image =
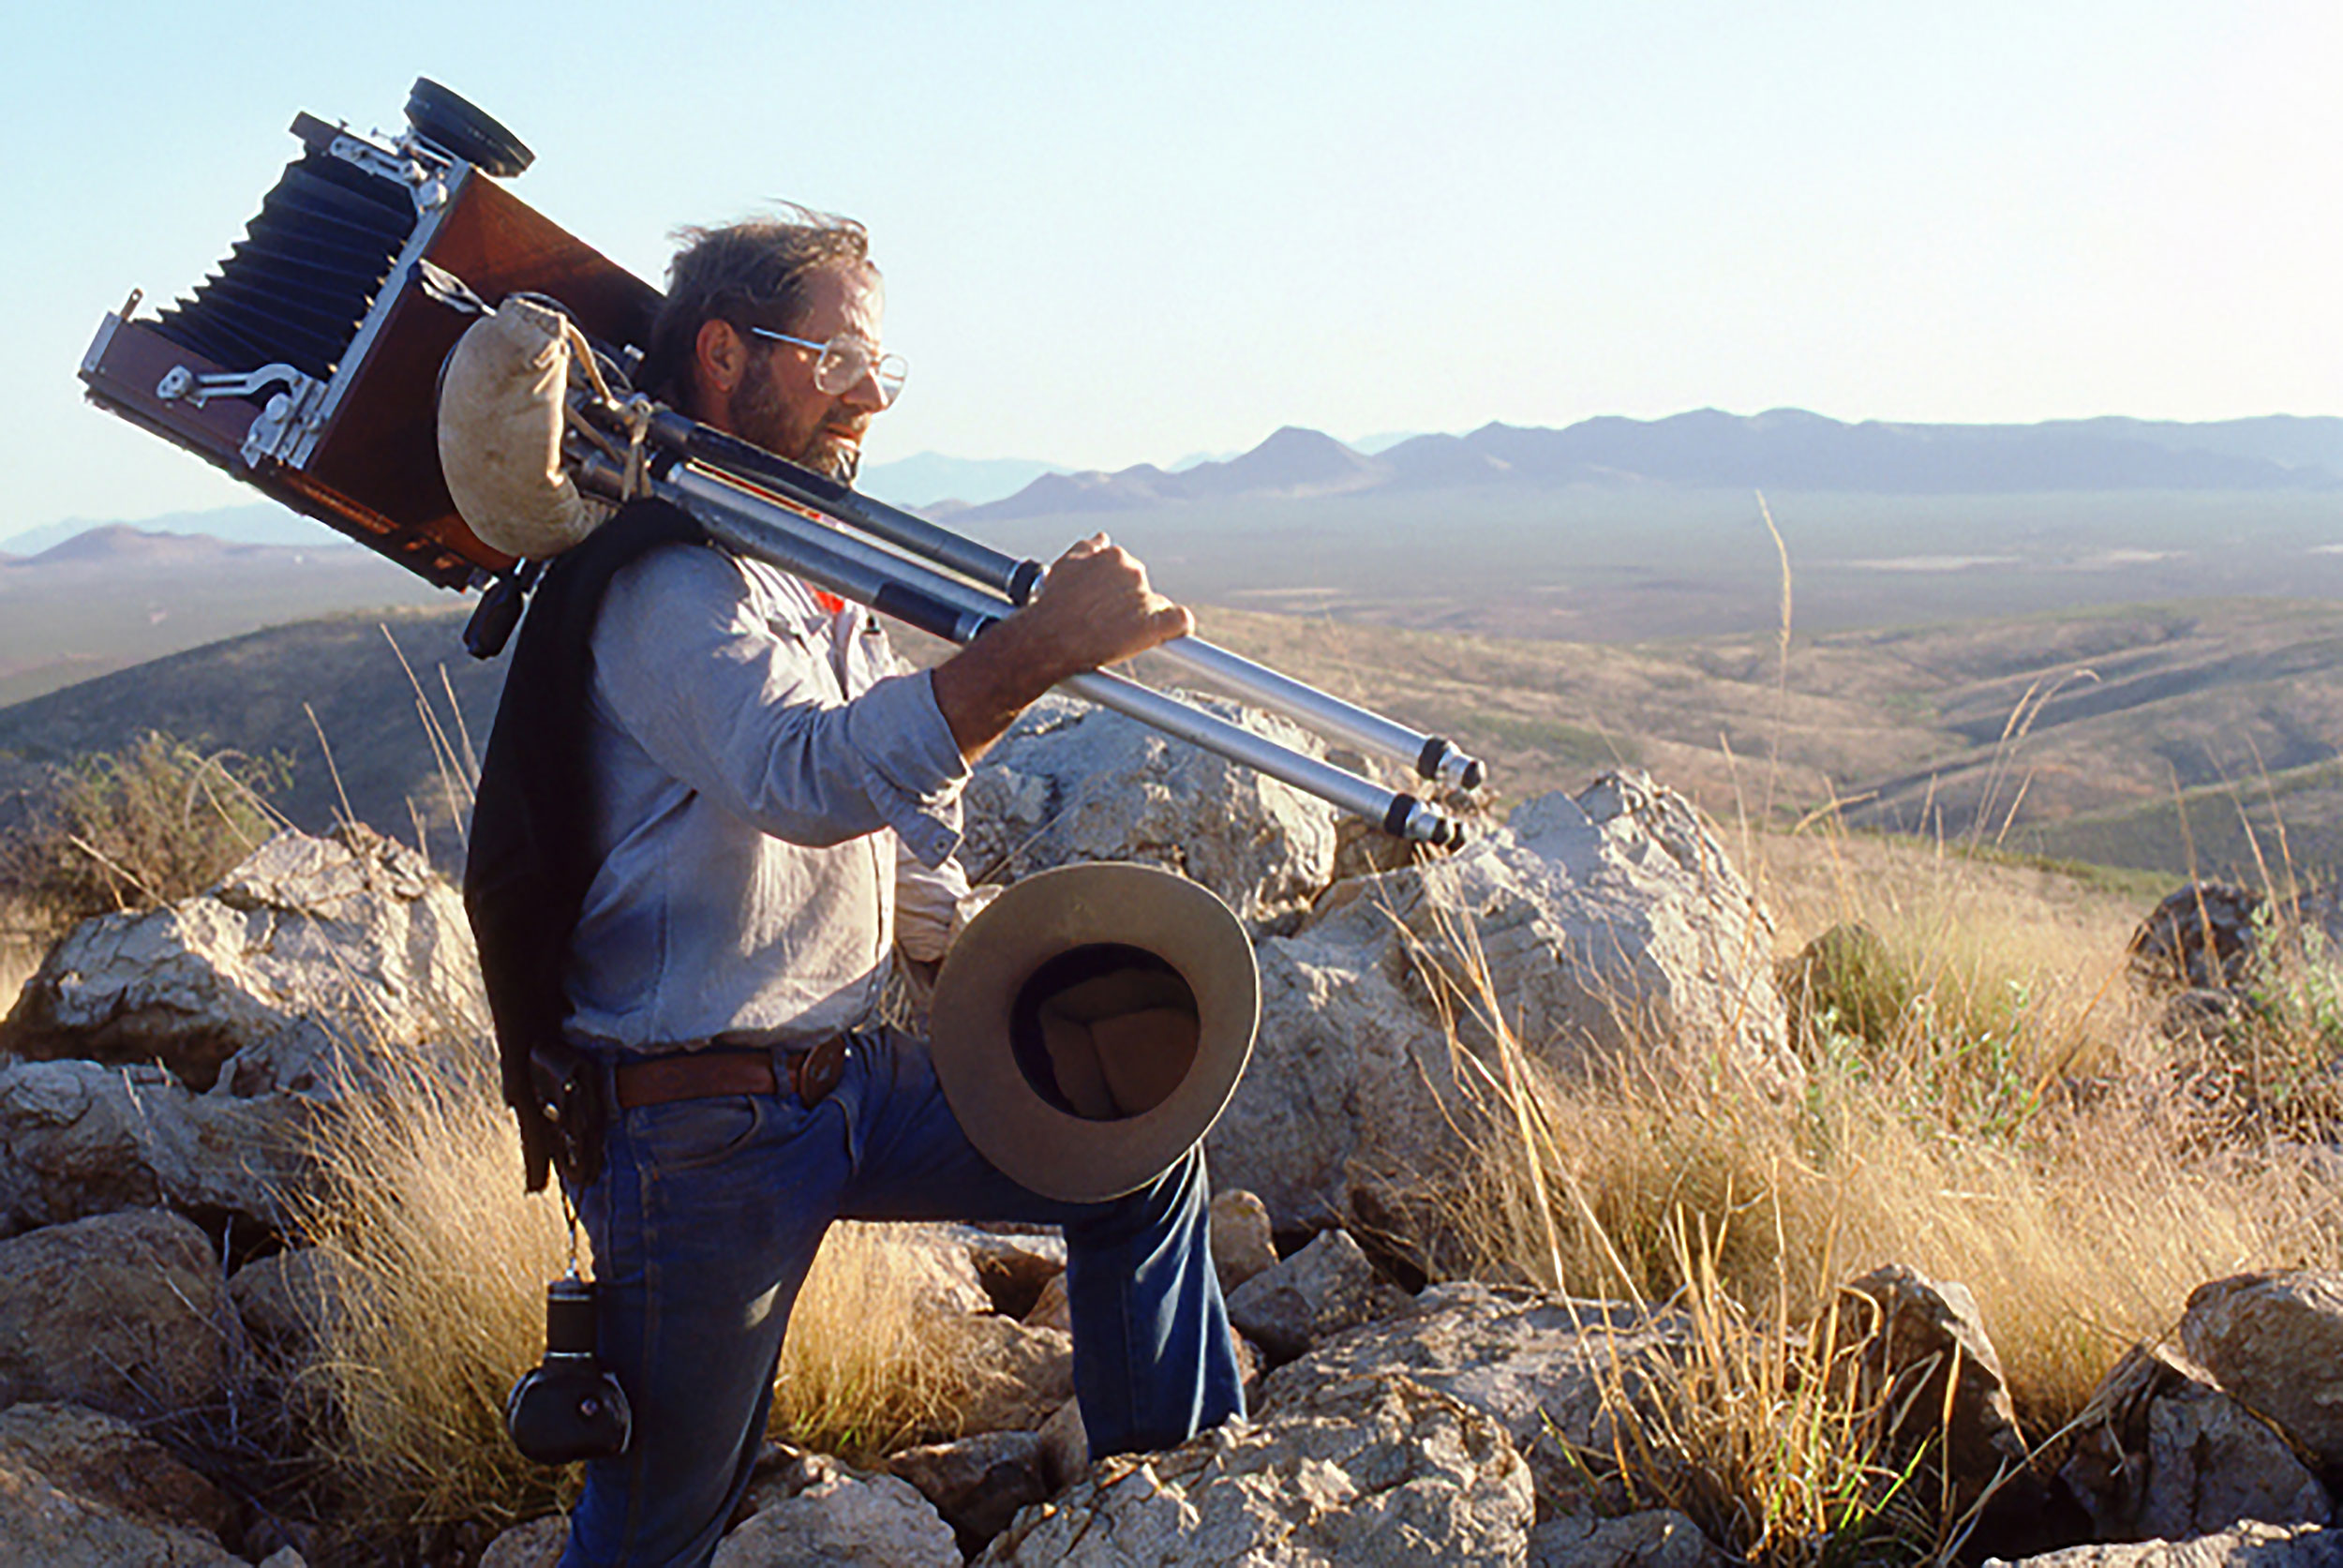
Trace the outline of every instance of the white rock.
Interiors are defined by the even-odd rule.
[[[1209,888],[1254,928],[1299,914],[1332,876],[1336,844],[1335,813],[1326,803],[1116,713],[1052,696],[1034,706],[987,754],[965,787],[967,839],[959,857],[973,875],[984,876],[997,861],[1005,864],[1007,881],[1070,861],[1126,860],[1166,867]],[[1199,698],[1199,704],[1251,731],[1314,756],[1324,754],[1316,740],[1284,720],[1217,699]]]
[[[1584,1503],[1583,1470],[1565,1456],[1557,1440],[1581,1449],[1607,1450],[1615,1434],[1611,1389],[1634,1398],[1646,1378],[1666,1367],[1689,1336],[1680,1314],[1651,1313],[1622,1304],[1568,1300],[1524,1289],[1450,1282],[1421,1291],[1404,1314],[1340,1337],[1263,1380],[1256,1419],[1273,1424],[1296,1404],[1306,1405],[1359,1379],[1400,1376],[1459,1399],[1494,1419],[1527,1461],[1550,1512]]]
[[[1638,774],[1607,775],[1576,799],[1551,795],[1520,807],[1510,824],[1445,859],[1336,886],[1297,933],[1258,943],[1263,987],[1261,1024],[1246,1076],[1206,1143],[1216,1182],[1259,1193],[1278,1228],[1325,1228],[1352,1220],[1389,1221],[1389,1210],[1465,1153],[1459,1129],[1477,1126],[1481,1098],[1464,1092],[1429,975],[1499,1009],[1525,1051],[1564,1078],[1628,1058],[1672,1053],[1681,1061],[1737,1073],[1777,1092],[1801,1080],[1771,965],[1771,922],[1688,801]],[[1460,1046],[1487,1059],[1494,1046],[1467,1006],[1450,1005]]]
[[[977,1561],[997,1568],[1052,1568],[1062,1563],[1148,1568],[1276,1563],[1284,1568],[1395,1568],[1431,1561],[1511,1567],[1524,1562],[1534,1504],[1528,1471],[1495,1422],[1468,1405],[1402,1376],[1367,1376],[1321,1386],[1254,1425],[1223,1426],[1165,1454],[1111,1457],[1062,1498],[1024,1511]]]
[[[304,1095],[271,1094],[246,1098],[223,1094],[197,1095],[162,1068],[62,1060],[0,1066],[0,1236],[122,1209],[165,1205],[204,1217],[239,1217],[274,1230],[284,1222],[283,1197],[306,1169],[306,1140],[320,1105]]]
[[[112,915],[83,922],[50,953],[0,1029],[0,1049],[28,1061],[69,1057],[113,1063],[160,1062],[194,1089],[222,1088],[242,1098],[276,1090],[316,1094],[325,1089],[340,1054],[386,1048],[429,1048],[485,1037],[487,1014],[461,897],[411,851],[364,829],[352,829],[329,841],[288,831],[272,838],[209,892],[159,910]]]
[[[960,1568],[963,1559],[951,1529],[915,1487],[892,1475],[864,1479],[843,1478],[823,1482],[763,1507],[720,1543],[710,1568],[794,1568],[818,1562],[840,1568]]]

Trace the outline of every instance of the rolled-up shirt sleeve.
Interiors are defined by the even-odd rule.
[[[681,783],[776,838],[819,848],[890,827],[921,861],[937,866],[949,858],[961,836],[961,789],[968,771],[925,673],[887,676],[848,700],[823,635],[766,615],[740,564],[712,548],[673,545],[651,551],[619,573],[606,591],[592,637],[592,699],[606,718]]]

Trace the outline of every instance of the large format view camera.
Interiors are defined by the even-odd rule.
[[[407,104],[408,132],[390,140],[298,114],[290,129],[304,146],[215,274],[151,320],[135,317],[139,296],[103,322],[80,369],[92,400],[221,467],[294,510],[321,521],[441,586],[459,590],[513,569],[515,559],[483,543],[457,514],[442,477],[435,443],[435,381],[444,358],[470,323],[463,290],[493,302],[517,291],[558,297],[589,333],[615,344],[642,343],[660,294],[529,207],[497,183],[525,171],[533,155],[500,125],[435,82],[419,79]]]
[[[1045,575],[1040,562],[1011,558],[650,401],[627,384],[662,296],[517,200],[497,183],[523,172],[532,155],[501,126],[432,81],[418,80],[407,105],[408,131],[386,138],[298,114],[291,129],[304,147],[213,276],[153,318],[138,316],[139,294],[102,322],[80,369],[90,398],[446,588],[488,590],[466,641],[482,657],[500,650],[539,558],[583,537],[575,528],[552,545],[481,495],[517,496],[549,480],[569,520],[590,529],[618,502],[648,495],[684,509],[716,542],[953,642],[965,643],[1025,602]],[[1063,689],[1321,798],[1409,842],[1454,847],[1463,829],[1436,805],[1285,745],[1177,697],[1101,669],[1067,679]],[[1471,791],[1482,782],[1483,765],[1455,747],[1189,635],[1156,650],[1184,672],[1365,754],[1393,757],[1440,788]],[[489,440],[468,366],[530,329],[569,371],[541,387],[543,423],[532,463],[496,468],[516,448]]]

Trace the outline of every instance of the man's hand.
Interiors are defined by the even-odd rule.
[[[1101,533],[1076,544],[1055,563],[1031,604],[981,635],[933,673],[936,700],[964,757],[974,761],[1036,698],[1067,677],[1117,662],[1194,631],[1191,612],[1153,590],[1142,564]]]

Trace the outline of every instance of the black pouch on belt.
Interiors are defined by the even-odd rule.
[[[607,1112],[601,1068],[591,1057],[565,1046],[541,1045],[530,1053],[530,1076],[537,1101],[556,1138],[552,1159],[563,1179],[576,1188],[590,1185],[602,1169]]]

